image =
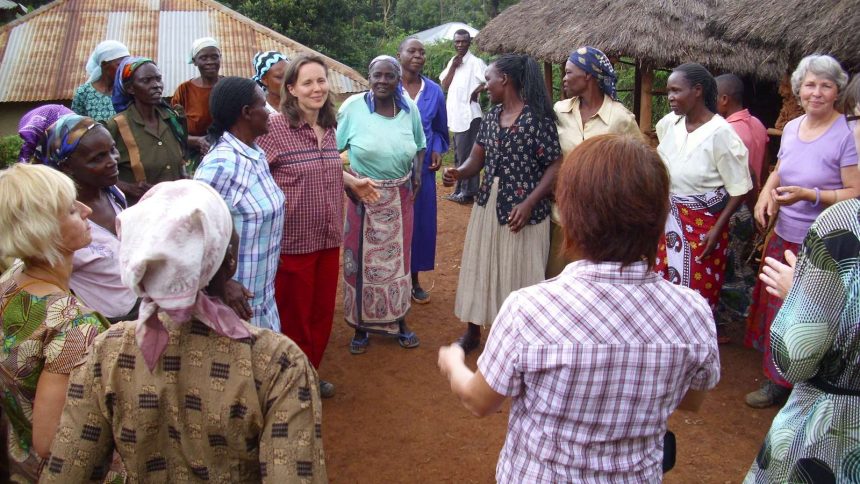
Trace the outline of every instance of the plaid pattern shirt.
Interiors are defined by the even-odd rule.
[[[706,301],[688,288],[675,286],[649,270],[645,262],[635,263],[619,271],[620,264],[578,261],[569,265],[560,276],[515,292],[508,297],[492,327],[485,349],[478,361],[480,371],[494,391],[513,398],[506,440],[495,471],[498,482],[657,482],[661,480],[662,439],[668,418],[689,389],[706,390],[717,384],[720,370],[714,321]]]
[[[341,246],[343,232],[343,167],[337,148],[334,128],[326,128],[320,148],[313,128],[307,122],[296,128],[290,127],[287,118],[280,114],[274,114],[269,117],[269,133],[257,139],[258,145],[265,151],[274,180],[286,196],[285,216],[286,220],[281,247],[281,254],[305,254]]]
[[[282,234],[284,227],[284,195],[275,183],[269,170],[265,155],[257,146],[248,146],[226,131],[219,141],[202,160],[194,175],[194,179],[207,183],[222,195],[231,211],[235,228],[240,238],[237,270],[234,278],[254,293],[251,324],[260,327],[280,331],[280,322],[274,298],[274,279],[278,267]]]

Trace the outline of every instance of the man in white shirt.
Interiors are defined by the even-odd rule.
[[[446,103],[448,122],[448,126],[453,135],[456,167],[461,166],[468,158],[477,135],[482,116],[481,108],[477,101],[478,94],[485,89],[485,73],[487,66],[484,61],[469,52],[471,37],[468,31],[462,29],[455,32],[453,39],[455,49],[457,53],[449,62],[440,77],[442,87],[447,93]],[[468,179],[458,180],[454,192],[446,198],[459,203],[471,203],[478,190],[479,180],[477,175]]]

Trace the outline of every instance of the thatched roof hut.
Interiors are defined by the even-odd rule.
[[[769,49],[748,44],[728,41],[711,35],[707,29],[708,21],[719,13],[716,0],[597,0],[589,3],[570,0],[524,0],[519,4],[509,7],[484,27],[476,39],[476,44],[483,50],[496,53],[509,52],[525,53],[546,61],[563,62],[573,48],[584,45],[595,46],[610,55],[634,57],[639,63],[659,67],[673,66],[688,61],[699,62],[714,70],[750,75],[765,79],[777,79],[783,74],[787,59],[783,49]],[[761,7],[754,10],[761,12]]]
[[[783,49],[788,53],[786,69],[792,69],[802,56],[814,53],[827,53],[839,59],[845,67],[855,72],[860,71],[860,35],[856,30],[860,23],[860,2],[856,0],[824,0],[820,1],[802,0],[730,0],[720,6],[721,13],[712,19],[709,26],[714,33],[727,39],[772,50]],[[762,12],[768,12],[767,18],[763,19]]]

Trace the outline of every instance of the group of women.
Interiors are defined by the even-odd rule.
[[[449,146],[444,99],[440,86],[422,74],[426,51],[417,39],[405,39],[396,57],[378,56],[368,66],[369,91],[351,96],[335,111],[323,57],[262,52],[254,57],[255,78],[220,77],[220,49],[214,38],[196,40],[189,59],[202,75],[183,84],[167,105],[159,67],[112,41],[98,46],[87,66],[90,77],[72,106],[93,116],[72,113],[60,106],[43,106],[22,119],[23,162],[34,156],[42,166],[19,165],[0,174],[0,224],[20,228],[0,236],[0,253],[21,259],[0,278],[0,320],[7,343],[2,350],[3,409],[11,424],[13,473],[21,479],[65,480],[123,470],[111,460],[115,449],[129,478],[152,479],[158,471],[204,477],[216,472],[243,481],[276,476],[325,481],[318,396],[333,396],[334,385],[316,377],[332,328],[341,246],[343,250],[344,318],[356,330],[348,351],[366,353],[372,333],[392,336],[407,350],[421,343],[405,320],[411,304],[430,301],[417,276],[435,266],[436,208],[435,175]],[[745,146],[716,110],[716,81],[701,64],[682,64],[666,82],[671,112],[657,124],[657,152],[646,147],[632,115],[616,100],[616,75],[607,56],[585,46],[572,52],[565,67],[565,100],[552,105],[537,64],[525,55],[501,55],[488,67],[486,88],[492,105],[466,163],[442,173],[445,185],[484,172],[467,230],[454,310],[467,329],[454,345],[440,349],[439,365],[465,406],[480,416],[494,412],[508,395],[515,398],[497,474],[499,481],[576,480],[588,474],[648,481],[660,476],[659,453],[668,415],[681,404],[694,409],[720,378],[713,310],[719,295],[728,244],[728,220],[752,186]],[[833,58],[812,55],[801,62],[792,80],[806,115],[787,124],[777,166],[753,210],[762,227],[774,225],[749,337],[763,349],[770,384],[746,400],[757,407],[786,397],[772,388],[799,385],[777,418],[748,477],[751,482],[795,475],[851,476],[860,454],[850,443],[858,425],[849,407],[858,394],[855,365],[842,363],[859,347],[850,325],[856,323],[858,181],[856,145],[860,130],[836,109],[848,78]],[[657,364],[663,376],[632,393],[608,379],[621,371],[651,379]],[[212,448],[240,441],[247,452],[225,460],[193,443],[203,437]],[[637,457],[604,465],[608,434]],[[474,374],[462,363],[491,323],[493,328]],[[593,423],[594,410],[607,401],[620,402],[611,422]],[[553,465],[540,455],[559,431],[578,448],[552,447]],[[230,416],[230,430],[205,424],[204,413]],[[801,251],[792,291],[786,290],[794,258],[787,250]],[[570,378],[570,369],[588,370],[589,378]],[[185,162],[200,159],[189,181]],[[846,106],[855,110],[860,93],[853,93]],[[616,356],[602,350],[605,344],[619,347]],[[827,204],[836,206],[813,223]]]

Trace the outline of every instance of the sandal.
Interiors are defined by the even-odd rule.
[[[414,332],[411,331],[407,333],[400,333],[398,336],[398,342],[401,347],[405,349],[417,348],[420,344],[420,340]]]
[[[354,355],[364,354],[367,350],[369,343],[369,336],[365,334],[364,338],[359,339],[353,338],[350,343],[349,352]]]
[[[429,293],[419,286],[413,287],[411,295],[412,301],[418,304],[428,304],[430,301],[430,297]]]

